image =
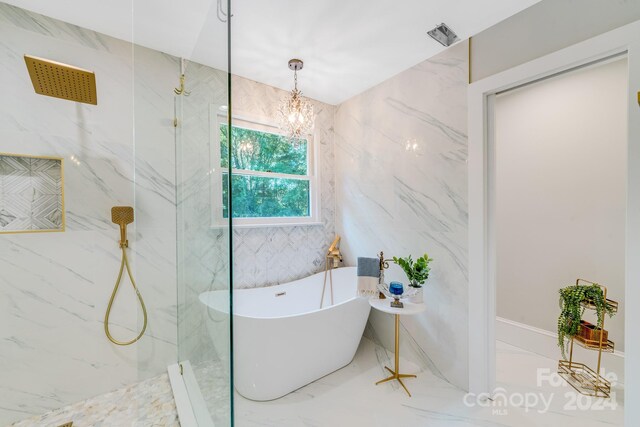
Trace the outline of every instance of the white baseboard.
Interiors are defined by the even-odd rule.
[[[495,337],[498,340],[551,359],[561,359],[560,351],[557,345],[557,334],[553,332],[531,326],[500,317],[496,317]],[[618,377],[618,383],[624,384],[624,352],[615,351],[614,353],[607,353],[602,356],[602,365],[605,372],[614,372]],[[574,359],[579,360],[586,358],[590,361],[595,353],[577,346],[574,349]]]
[[[185,361],[180,364],[175,364],[168,366],[168,373],[174,397],[181,427],[215,427],[210,415],[189,361]]]

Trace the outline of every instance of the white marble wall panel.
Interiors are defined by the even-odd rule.
[[[3,83],[3,95],[0,99],[0,151],[64,157],[65,167],[66,233],[7,235],[0,237],[0,361],[0,425],[94,396],[161,372],[176,356],[175,309],[175,217],[172,86],[176,84],[177,60],[145,49],[137,49],[134,74],[133,45],[4,4],[0,4],[0,78]],[[133,205],[136,209],[136,222],[129,228],[132,265],[150,314],[148,333],[138,344],[128,347],[115,347],[105,338],[102,321],[119,266],[118,229],[110,221],[110,208],[115,205]],[[41,56],[96,71],[98,103],[97,107],[36,95],[26,71],[23,54]],[[124,282],[112,313],[113,333],[119,337],[133,335],[142,320],[130,285]]]
[[[426,251],[434,259],[432,273],[425,289],[424,298],[429,307],[425,314],[402,318],[402,323],[419,349],[415,353],[430,359],[446,379],[463,388],[467,386],[467,137],[467,43],[459,43],[437,56],[420,64],[343,103],[337,108],[335,122],[336,144],[336,231],[343,236],[342,248],[348,263],[354,266],[357,256],[375,256],[381,249],[389,256],[421,255]],[[375,312],[370,316],[372,326],[383,342],[392,343],[391,317]],[[387,274],[388,279],[407,280],[399,268],[393,266]]]
[[[176,244],[175,132],[173,124],[174,112],[174,98],[173,89],[177,84],[180,67],[178,58],[134,45],[134,136],[135,177],[134,184],[136,216],[135,254],[136,272],[140,285],[144,287],[150,321],[144,339],[138,344],[138,374],[141,379],[146,379],[165,371],[168,364],[175,362],[177,355]],[[138,315],[138,328],[142,327],[142,316]]]

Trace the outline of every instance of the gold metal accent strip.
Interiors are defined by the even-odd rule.
[[[468,42],[468,84],[472,84],[472,37],[469,37]],[[640,98],[640,93],[639,96]]]

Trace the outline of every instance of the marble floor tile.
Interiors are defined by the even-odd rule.
[[[618,397],[618,408],[601,408],[589,399],[581,398],[569,387],[543,383],[537,387],[537,368],[554,373],[558,362],[502,343],[497,346],[498,367],[497,388],[510,398],[505,406],[492,405],[482,406],[469,396],[465,401],[466,392],[400,358],[401,373],[418,373],[418,378],[404,381],[413,395],[408,396],[396,382],[374,386],[374,382],[387,376],[384,365],[391,366],[393,355],[366,338],[362,341],[354,360],[350,365],[280,399],[269,402],[256,402],[245,399],[236,394],[235,405],[236,425],[241,427],[260,426],[283,427],[303,426],[396,427],[469,427],[502,427],[555,426],[572,427],[621,426],[623,417],[622,400]],[[581,402],[584,407],[588,401],[593,410],[571,409],[571,398]],[[551,402],[546,410],[541,400],[541,394]],[[530,403],[521,403],[519,395]]]

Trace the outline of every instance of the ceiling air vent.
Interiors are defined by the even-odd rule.
[[[428,32],[428,35],[441,44],[446,47],[450,46],[452,44],[458,40],[458,36],[445,24],[443,23],[438,26],[432,30]]]

